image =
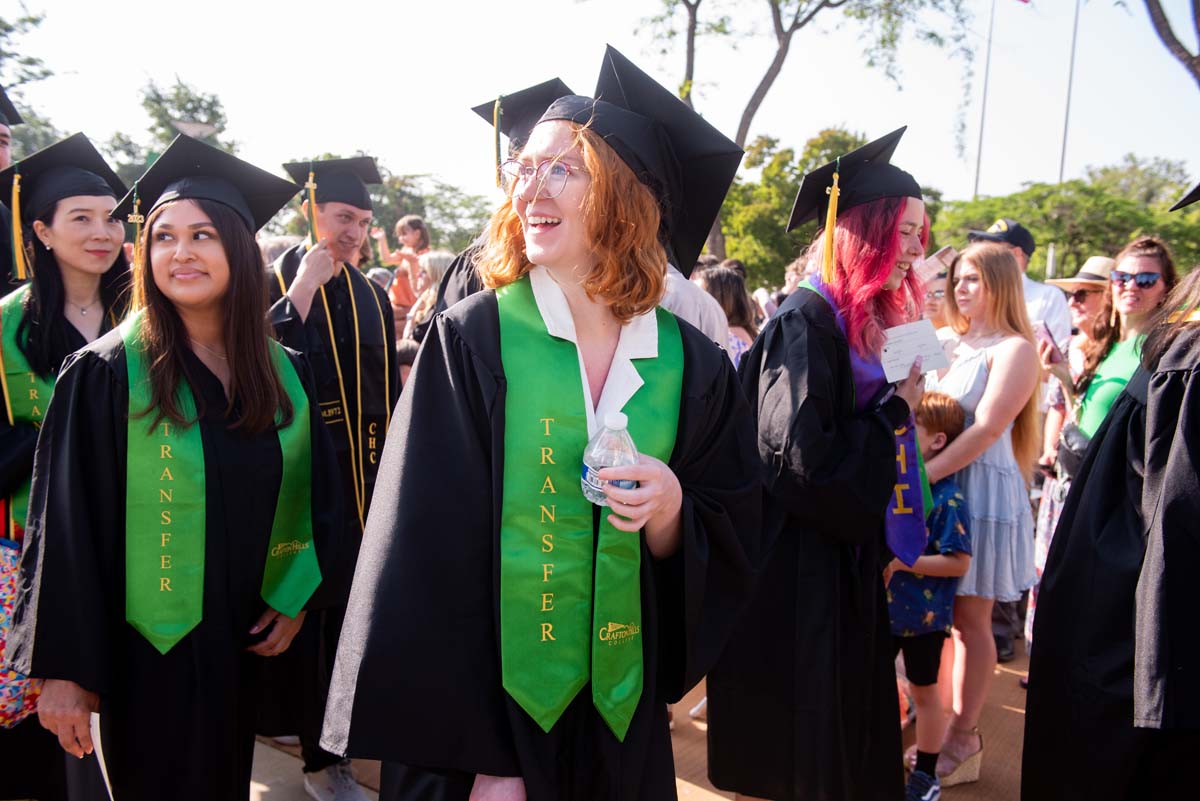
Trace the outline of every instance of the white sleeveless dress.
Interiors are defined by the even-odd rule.
[[[1034,548],[1034,524],[1028,490],[1012,449],[1012,427],[1011,423],[1000,438],[970,464],[955,475],[968,506],[972,559],[967,573],[960,579],[956,594],[990,598],[1000,601],[1015,601],[1035,583]],[[927,389],[939,391],[955,398],[965,410],[967,427],[974,423],[975,412],[983,396],[989,373],[987,359],[988,347],[972,351],[960,344],[958,355],[946,375],[939,379],[932,372],[927,379]]]

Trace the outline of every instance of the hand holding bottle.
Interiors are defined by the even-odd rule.
[[[607,518],[618,531],[637,532],[645,528],[648,548],[655,557],[660,559],[671,555],[678,549],[681,533],[682,489],[678,479],[668,465],[655,458],[642,454],[639,458],[638,464],[604,468],[599,471],[599,478],[605,481],[636,481],[636,488],[624,489],[610,483],[605,489],[612,512]]]

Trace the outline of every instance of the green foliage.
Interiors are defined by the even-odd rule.
[[[1100,181],[1071,180],[1060,185],[1034,183],[1008,196],[983,198],[973,201],[947,202],[934,227],[934,232],[940,241],[960,247],[965,246],[967,230],[985,228],[1001,216],[1018,220],[1033,234],[1038,246],[1031,260],[1031,276],[1038,278],[1044,277],[1049,243],[1055,243],[1058,276],[1074,274],[1088,257],[1096,255],[1113,256],[1134,237],[1153,233],[1164,238],[1173,248],[1179,265],[1186,271],[1200,261],[1200,211],[1168,213],[1173,196],[1147,206],[1137,194],[1122,194],[1121,185],[1107,181],[1118,167],[1091,171]]]
[[[1120,164],[1106,167],[1088,167],[1086,173],[1088,181],[1093,185],[1148,205],[1160,204],[1169,201],[1169,206],[1191,186],[1185,162],[1160,158],[1142,159],[1131,153],[1125,156]]]
[[[11,130],[14,145],[12,154],[17,158],[35,152],[66,135],[26,102],[21,87],[50,77],[53,73],[40,58],[25,53],[19,39],[39,27],[44,19],[44,14],[23,13],[15,18],[0,17],[0,83],[17,106],[25,122]]]
[[[803,175],[843,154],[866,143],[865,137],[839,128],[830,128],[820,132],[806,142],[798,158],[792,148],[779,148],[778,140],[762,135],[748,146],[743,167],[760,171],[757,181],[742,175],[735,182],[721,209],[728,257],[741,259],[747,266],[748,283],[752,287],[782,285],[785,268],[811,240],[817,228],[816,222],[809,222],[790,234],[784,231]]]

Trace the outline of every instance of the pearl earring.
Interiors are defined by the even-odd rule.
[[[45,249],[48,251],[52,250],[51,245],[48,243],[44,243]]]

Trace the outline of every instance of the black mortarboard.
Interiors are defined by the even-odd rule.
[[[495,124],[499,132],[508,137],[512,146],[521,148],[541,116],[556,99],[573,94],[572,90],[558,77],[506,95],[501,95],[495,99],[473,107],[472,110],[490,125]]]
[[[663,212],[663,227],[674,265],[686,275],[691,271],[739,166],[743,150],[685,104],[609,45],[606,50],[594,99],[572,95],[555,102],[541,120],[568,120],[585,125],[602,137],[657,197]]]
[[[839,197],[837,207],[839,211],[888,197],[910,197],[922,199],[921,187],[910,174],[888,163],[907,127],[904,126],[808,173],[802,179],[787,227],[788,232],[815,217],[823,227],[827,215],[830,196],[829,192],[835,171],[839,176]]]
[[[1184,208],[1200,200],[1200,184],[1197,184],[1174,205],[1168,211],[1176,211]]]
[[[16,162],[0,174],[0,197],[10,202],[14,178],[20,176],[19,212],[23,223],[28,223],[39,217],[61,199],[76,196],[109,196],[120,199],[128,189],[84,134],[77,133]]]
[[[23,119],[13,104],[2,86],[0,86],[0,124],[11,127],[24,123]]]
[[[161,204],[183,199],[201,199],[220,203],[236,211],[253,231],[257,231],[281,209],[299,189],[295,184],[263,170],[226,152],[180,133],[159,157],[135,183],[133,188],[120,202],[114,212],[115,218],[134,213],[136,199],[138,215],[146,217]]]
[[[372,202],[366,185],[384,183],[374,159],[368,156],[316,161],[295,162],[282,165],[298,184],[307,184],[310,172],[314,174],[316,203],[341,202],[363,210],[373,210]]]

